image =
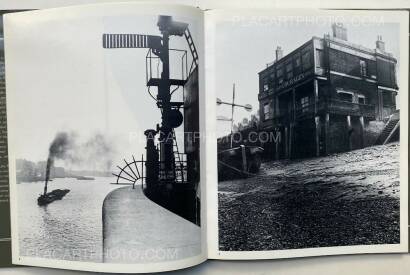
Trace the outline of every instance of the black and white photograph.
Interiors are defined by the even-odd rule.
[[[6,30],[7,74],[7,107],[9,124],[11,180],[13,223],[17,242],[12,246],[21,263],[41,261],[52,267],[53,260],[72,262],[139,264],[148,268],[147,264],[170,263],[166,269],[172,269],[172,261],[182,266],[200,262],[203,257],[201,245],[200,187],[199,99],[201,16],[194,8],[178,7],[166,9],[148,6],[130,11],[128,5],[112,5],[112,9],[97,5],[86,8],[67,8],[45,11],[34,11],[19,13],[5,19]],[[84,269],[95,270],[90,264]],[[110,270],[102,267],[96,270]]]
[[[403,245],[403,213],[407,217],[407,209],[400,205],[407,196],[407,182],[400,182],[400,158],[403,140],[400,140],[400,126],[407,123],[407,118],[401,122],[400,101],[403,97],[400,82],[401,55],[400,24],[387,15],[370,13],[361,15],[343,13],[317,14],[312,13],[284,15],[263,13],[232,13],[215,15],[213,42],[215,46],[214,53],[215,82],[218,176],[218,248],[220,252],[241,251],[264,251],[351,246],[386,245]]]
[[[277,271],[302,268],[286,258],[307,258],[300,260],[327,262],[337,257],[313,257],[340,255],[342,259],[361,253],[358,263],[366,257],[396,262],[409,250],[408,201],[408,134],[409,10],[328,10],[311,7],[303,9],[271,7],[247,8],[241,5],[188,5],[160,2],[139,2],[105,3],[15,11],[2,15],[3,33],[0,43],[0,73],[5,74],[2,98],[7,118],[7,143],[0,140],[0,146],[7,145],[8,157],[0,168],[8,169],[9,185],[0,188],[0,203],[3,190],[10,190],[10,239],[13,265],[109,273],[141,273],[170,271],[201,265],[181,272],[206,272],[201,264],[209,259],[208,265],[220,265],[217,260],[276,260]],[[248,262],[241,262],[237,266],[251,268]],[[224,273],[233,273],[223,264]]]

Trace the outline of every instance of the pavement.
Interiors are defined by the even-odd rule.
[[[201,232],[200,227],[188,221],[160,206],[148,199],[143,193],[140,186],[136,186],[134,190],[132,187],[125,187],[114,190],[106,197],[103,207],[103,260],[107,263],[144,263],[142,264],[179,260],[196,256],[201,253]]]
[[[220,250],[232,251],[274,250],[334,246],[380,244],[394,244],[400,242],[400,218],[399,196],[400,192],[399,175],[399,143],[392,143],[387,145],[375,146],[349,152],[336,154],[324,157],[290,161],[286,160],[263,163],[259,175],[251,178],[219,182],[218,194],[219,200],[219,234]]]

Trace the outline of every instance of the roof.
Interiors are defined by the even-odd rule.
[[[396,61],[396,60],[391,53],[387,52],[383,52],[377,49],[372,49],[347,41],[332,37],[328,35],[327,39],[331,40],[331,41],[336,43],[341,44],[346,47],[355,48],[353,49],[358,50],[369,54],[376,55],[380,55],[386,58]],[[280,60],[268,63],[267,67],[260,71],[258,74],[261,74],[271,69],[277,65],[282,63],[286,61],[287,58],[295,53],[300,50],[315,39],[323,41],[325,38],[321,38],[316,36],[312,36],[312,38],[281,58]]]

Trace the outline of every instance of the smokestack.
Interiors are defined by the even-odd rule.
[[[332,29],[333,37],[339,39],[346,41],[347,41],[347,30],[343,25],[342,23],[333,23],[332,25]]]
[[[382,36],[380,35],[377,36],[376,47],[377,49],[384,52],[385,50],[385,43],[386,42],[382,41]]]
[[[46,170],[45,180],[44,195],[47,193],[47,184],[50,178],[50,172],[53,166],[55,158],[63,158],[69,149],[71,145],[70,137],[67,133],[61,132],[63,133],[58,133],[52,142],[49,148],[49,154],[48,154]]]
[[[281,47],[279,45],[276,50],[276,61],[280,60],[283,56],[283,51]]]
[[[47,160],[46,171],[45,182],[44,191],[44,195],[48,194],[47,193],[47,186],[49,179],[50,175],[50,171],[53,165],[53,161],[54,163],[52,156],[49,156]]]

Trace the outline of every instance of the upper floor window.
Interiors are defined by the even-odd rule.
[[[286,75],[287,79],[289,79],[293,77],[292,64],[291,62],[290,62],[286,64]]]
[[[271,115],[271,112],[270,103],[268,102],[264,104],[263,108],[264,114],[264,118],[265,120],[269,119]]]
[[[278,67],[276,72],[277,78],[278,85],[279,83],[280,85],[283,81],[283,69],[282,67]]]
[[[358,95],[358,103],[361,104],[366,104],[365,96],[361,95]]]
[[[362,76],[367,76],[367,62],[364,60],[360,60],[360,72]]]
[[[338,91],[338,96],[341,101],[353,102],[353,94],[348,92]]]
[[[299,68],[301,64],[301,61],[299,53],[296,57],[295,55],[295,59],[293,60],[295,60],[294,65],[295,63],[295,68]]]
[[[277,77],[279,78],[279,77],[283,76],[283,68],[282,67],[278,67],[276,73]]]
[[[391,107],[395,105],[395,95],[388,91],[384,91],[382,92],[383,102],[383,106],[386,107]]]
[[[306,70],[310,68],[311,67],[310,52],[305,52],[302,56],[302,64],[303,70]]]
[[[316,49],[316,59],[315,64],[316,62],[316,67],[324,68],[322,67],[324,67],[324,63],[323,50],[319,49]]]
[[[265,92],[269,90],[269,86],[266,82],[263,86],[263,91]]]

